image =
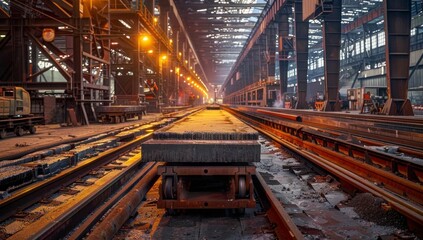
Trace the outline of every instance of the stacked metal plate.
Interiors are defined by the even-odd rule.
[[[175,124],[153,134],[153,139],[142,144],[142,157],[143,161],[180,162],[219,163],[225,163],[256,162],[260,161],[260,144],[257,142],[258,138],[258,133],[253,129],[243,123],[230,114],[222,110],[203,110],[176,123]]]

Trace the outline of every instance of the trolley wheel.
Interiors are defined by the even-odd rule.
[[[36,132],[36,127],[34,126],[30,126],[29,129],[30,134],[35,134]]]
[[[167,177],[164,179],[163,186],[163,195],[164,199],[173,199],[174,197],[174,178],[172,177]]]
[[[14,131],[17,136],[21,136],[25,133],[24,132],[23,128],[19,127],[16,127],[14,130]]]
[[[7,133],[5,129],[1,129],[0,132],[0,139],[4,139],[7,135]]]
[[[246,198],[247,193],[246,184],[246,177],[244,176],[239,176],[238,179],[238,197],[241,198]]]

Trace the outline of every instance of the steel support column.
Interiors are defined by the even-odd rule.
[[[169,1],[164,0],[160,0],[159,3],[160,10],[159,23],[161,28],[164,32],[167,37],[168,35],[168,25],[169,21],[168,21],[170,10],[170,8]]]
[[[25,41],[25,31],[28,29],[25,29],[23,17],[28,17],[26,16],[22,16],[22,11],[20,10],[19,3],[15,3],[14,1],[11,1],[10,4],[11,17],[10,32],[11,37],[12,49],[4,50],[9,52],[9,57],[13,58],[13,63],[9,67],[12,69],[11,76],[13,82],[19,83],[23,82],[26,78],[26,73],[27,69],[25,68],[26,64],[25,62],[28,45],[28,40]]]
[[[73,1],[73,17],[75,21],[74,25],[75,27],[73,38],[73,52],[74,74],[72,80],[71,88],[73,88],[73,94],[76,98],[80,100],[79,104],[82,114],[82,122],[89,126],[89,121],[86,109],[85,110],[84,99],[83,73],[82,69],[83,63],[82,59],[83,53],[83,48],[82,33],[79,31],[82,31],[80,12],[81,11],[80,7],[81,5],[80,0]]]
[[[410,55],[410,40],[411,18],[411,0],[404,0],[400,1],[396,0],[384,0],[384,13],[385,21],[384,20],[386,44],[385,47],[387,75],[386,73],[388,99],[384,106],[382,113],[389,115],[414,115],[410,100],[408,98],[409,65]]]
[[[274,24],[270,25],[268,30],[267,33],[267,47],[268,51],[267,66],[267,70],[268,80],[270,81],[274,81],[275,79],[275,63],[276,43],[275,45],[276,37],[276,26],[277,25]]]
[[[267,67],[267,58],[268,54],[267,43],[267,36],[265,33],[259,40],[259,44],[258,49],[259,47],[259,58],[260,72],[258,81],[268,80],[267,79],[268,74]]]
[[[325,90],[325,100],[324,105],[322,111],[340,111],[339,93],[338,95],[339,87],[340,65],[340,56],[341,34],[341,22],[342,0],[333,0],[333,12],[325,16],[323,26],[323,35],[324,57]]]
[[[253,54],[252,53],[253,72],[252,77],[253,75],[252,82],[248,84],[252,84],[259,81],[260,79],[261,72],[260,60],[261,56],[260,55],[260,50],[258,45],[254,46],[252,50]]]
[[[309,33],[308,35],[309,27],[309,21],[303,21],[302,10],[302,4],[303,0],[295,0],[295,43],[296,55],[297,77],[297,101],[295,107],[297,109],[303,109],[307,108],[306,95],[307,97],[307,81],[308,59],[308,41]]]
[[[288,46],[289,46],[288,42],[289,28],[288,16],[289,16],[288,10],[284,9],[281,13],[279,19],[278,29],[279,33],[278,37],[279,55],[279,62],[280,84],[280,94],[282,102],[283,100],[282,96],[287,92],[288,78],[288,58],[290,50]]]

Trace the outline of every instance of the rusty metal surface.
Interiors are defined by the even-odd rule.
[[[121,113],[130,112],[141,112],[145,111],[145,106],[140,106],[122,105],[113,105],[111,106],[100,106],[96,108],[97,113],[100,114]]]
[[[254,191],[252,180],[252,176],[255,172],[255,166],[223,166],[163,166],[158,169],[158,174],[162,176],[162,185],[160,188],[160,198],[157,204],[159,208],[174,209],[189,209],[194,208],[199,209],[206,208],[211,209],[226,208],[251,208],[255,206]],[[170,178],[172,182],[172,192],[169,196],[164,193],[167,189],[165,183],[167,178]],[[244,196],[239,196],[240,189],[239,182],[240,178],[245,178],[245,185],[243,190],[246,191]]]
[[[308,0],[310,1],[305,1],[303,2],[301,11],[302,15],[302,19],[308,19],[314,16],[315,12],[317,7],[321,1],[317,0]]]
[[[196,132],[217,133],[231,135],[256,134],[258,136],[257,132],[250,127],[243,123],[228,112],[221,110],[204,110],[196,113],[160,131],[160,132],[177,133],[181,134],[184,133]]]
[[[267,210],[267,214],[270,220],[275,226],[275,232],[279,239],[304,239],[304,238],[300,231],[297,227],[292,221],[288,214],[278,200],[274,195],[271,190],[267,185],[267,184],[262,177],[260,173],[256,172],[255,176],[259,184],[254,184],[260,186],[260,196],[263,197],[263,194],[267,198],[270,204],[270,208]]]
[[[137,207],[142,201],[145,195],[157,179],[157,176],[154,170],[155,170],[158,164],[154,164],[155,166],[150,169],[142,175],[143,176],[138,175],[137,180],[139,180],[129,193],[120,199],[119,198],[120,202],[114,207],[112,211],[107,214],[102,220],[93,230],[87,238],[88,239],[112,239],[114,235],[126,221],[135,212]],[[78,235],[71,235],[77,238],[83,237],[82,234]]]
[[[423,196],[423,188],[420,181],[416,176],[421,176],[422,168],[422,164],[417,163],[405,162],[400,158],[372,150],[338,139],[331,139],[324,135],[314,134],[302,132],[302,129],[294,129],[292,132],[289,127],[281,127],[276,124],[263,122],[263,123],[254,122],[254,125],[264,131],[268,134],[272,134],[274,139],[311,160],[316,164],[326,169],[358,188],[384,198],[395,209],[420,225],[423,224],[423,208],[421,207]],[[403,168],[404,177],[398,176],[398,172]],[[407,196],[407,200],[397,196],[397,194]],[[379,164],[389,164],[384,168]],[[248,121],[247,116],[242,118]]]
[[[142,157],[143,161],[179,162],[214,162],[218,163],[241,162],[256,162],[260,161],[260,147],[256,141],[241,141],[219,140],[212,141],[212,140],[207,141],[201,140],[155,140],[153,139],[142,144],[142,149],[143,153]]]
[[[309,5],[308,1],[294,1],[295,11],[295,42],[297,74],[297,101],[295,107],[297,109],[303,109],[307,108],[307,84],[308,58],[309,46],[308,48],[309,34],[309,21],[303,21],[303,5]],[[305,16],[308,13],[304,13]]]
[[[10,239],[57,239],[71,232],[75,227],[84,222],[83,226],[79,226],[77,231],[73,232],[73,236],[79,235],[80,238],[88,231],[90,227],[97,223],[104,213],[123,197],[142,177],[148,177],[148,172],[155,172],[158,164],[147,164],[140,171],[139,151],[138,156],[134,155],[132,164],[126,167],[122,166],[123,170],[115,176],[107,181],[88,194],[81,194],[81,197],[76,196],[77,201],[69,201],[61,207],[42,216],[49,221],[38,221],[30,225],[30,227],[24,229],[13,235]],[[122,189],[122,182],[128,182]],[[91,222],[87,220],[88,215]],[[97,210],[93,213],[93,209]]]
[[[340,111],[341,107],[340,106],[338,92],[339,87],[340,65],[341,34],[341,20],[342,4],[342,0],[333,0],[333,12],[329,14],[324,18],[323,25],[323,32],[324,66],[324,73],[325,81],[324,80],[325,92],[324,90],[325,97],[322,111]]]
[[[50,194],[58,190],[62,187],[74,182],[75,178],[88,174],[93,169],[102,166],[110,161],[126,152],[130,149],[139,146],[140,142],[144,141],[152,136],[148,133],[145,137],[139,138],[124,144],[115,149],[109,150],[98,156],[86,161],[82,162],[75,168],[69,168],[54,177],[38,183],[34,184],[28,188],[19,190],[11,197],[0,201],[0,221],[4,220],[17,212],[21,209],[27,207],[43,198],[46,194]]]
[[[411,102],[408,98],[409,67],[410,57],[410,41],[411,19],[412,14],[411,9],[412,2],[408,0],[407,1],[383,0],[384,12],[384,26],[386,43],[385,46],[386,70],[387,89],[388,99],[384,105],[382,113],[388,115],[414,115]]]
[[[285,113],[280,113],[272,111],[262,110],[263,109],[258,109],[257,112],[262,113],[269,115],[283,118],[299,122],[303,121],[300,115],[289,114]]]
[[[204,110],[180,120],[174,124],[154,133],[153,139],[142,144],[142,149],[143,153],[142,157],[144,161],[181,162],[214,162],[218,163],[239,162],[255,162],[260,161],[260,146],[257,141],[258,139],[258,133],[250,127],[243,123],[227,112],[222,110]]]

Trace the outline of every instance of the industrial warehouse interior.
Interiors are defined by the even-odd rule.
[[[423,239],[423,0],[89,0],[0,0],[0,239],[357,239]]]

